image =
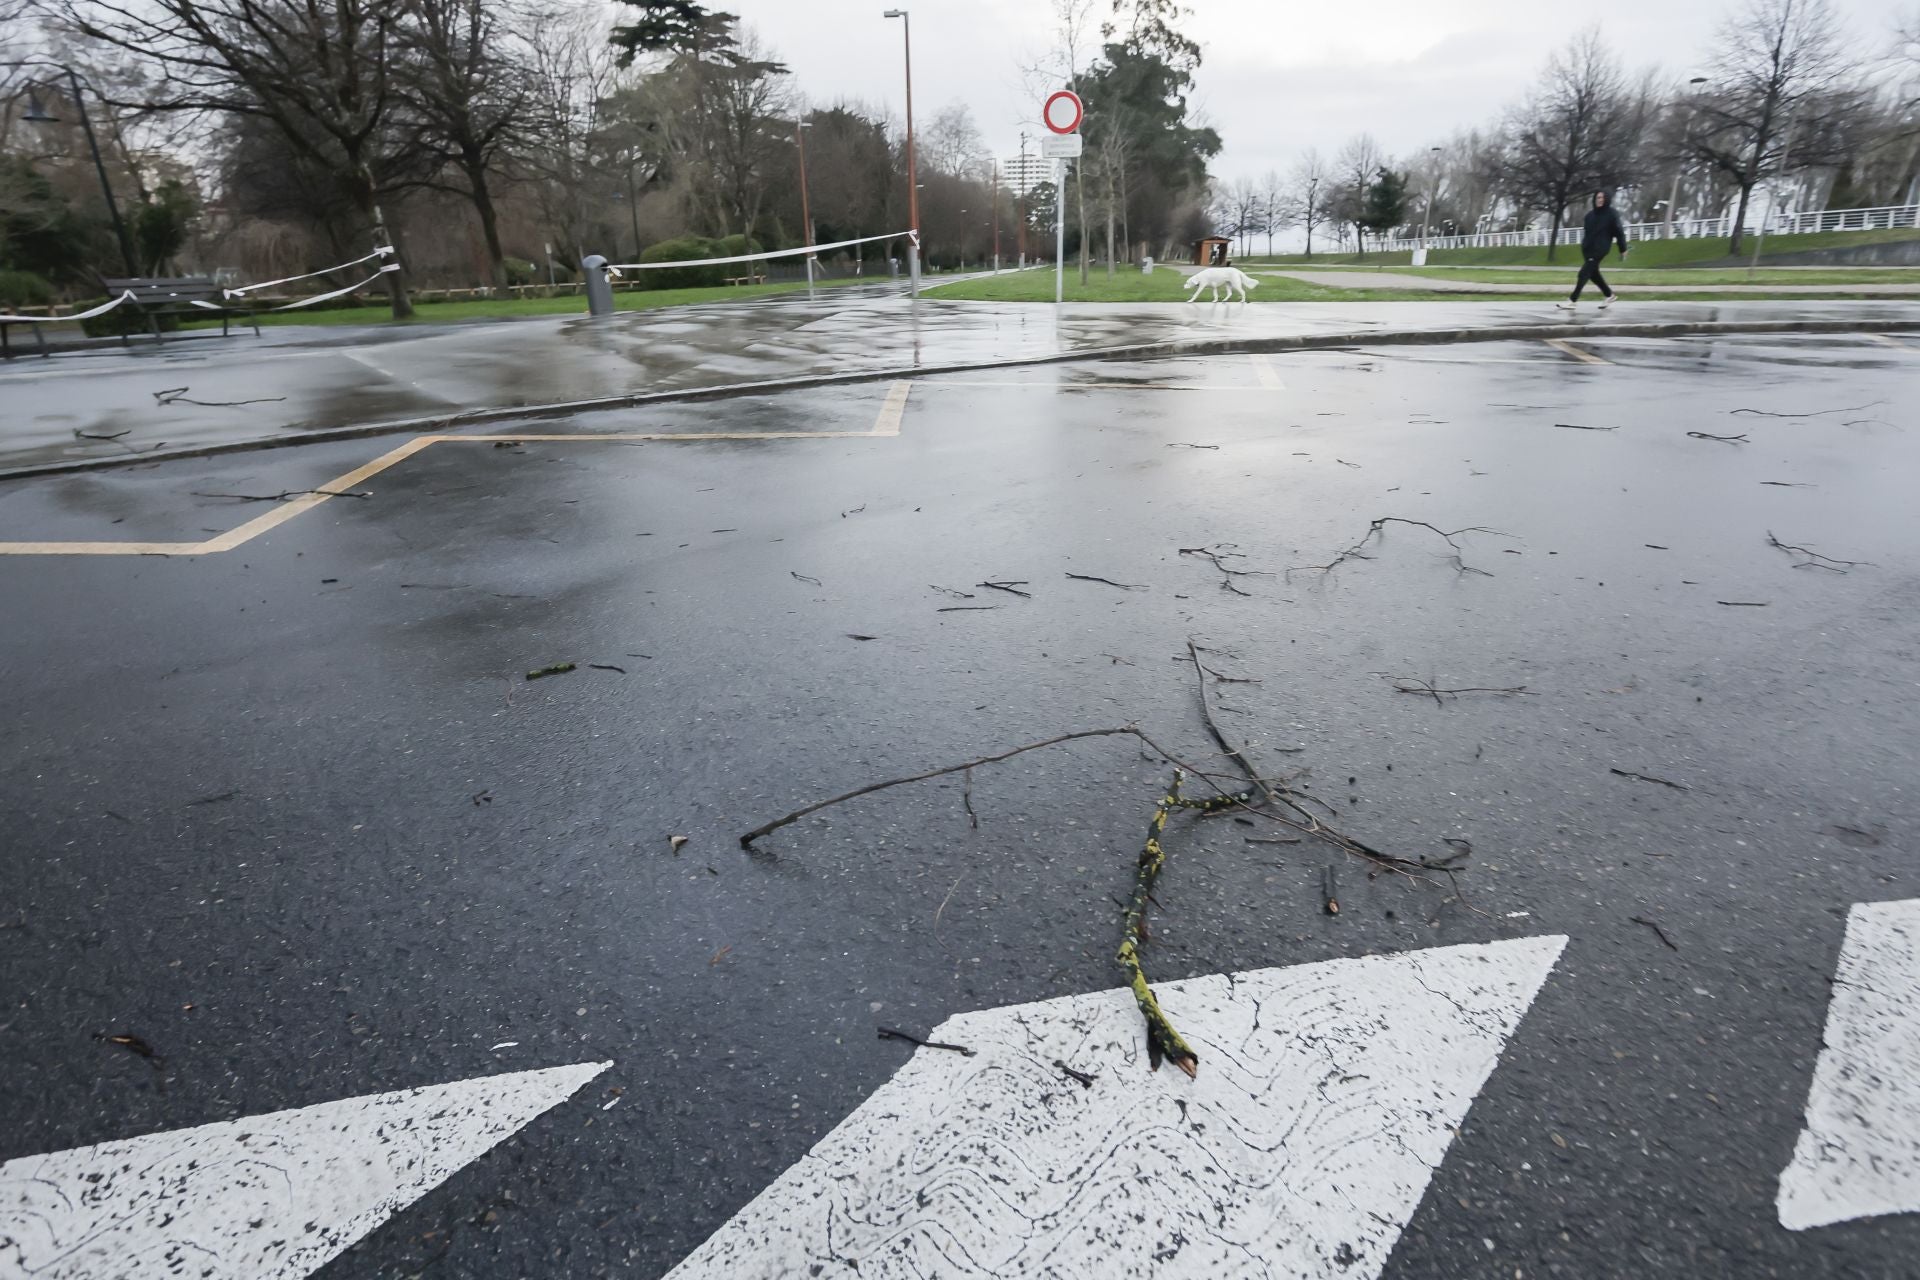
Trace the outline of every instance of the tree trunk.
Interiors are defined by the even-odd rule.
[[[1550,263],[1554,261],[1557,244],[1558,231],[1562,224],[1562,213],[1561,209],[1556,209],[1552,216],[1549,239],[1547,246],[1547,261]]]
[[[465,162],[470,186],[470,197],[479,219],[486,247],[491,283],[495,289],[504,290],[507,286],[507,275],[498,230],[496,213],[491,197],[484,161],[473,159]]]
[[[1732,226],[1729,255],[1738,255],[1741,250],[1745,222],[1754,183],[1750,181],[1741,183],[1740,196]]]
[[[1075,179],[1078,208],[1079,236],[1079,273],[1081,286],[1085,286],[1089,279],[1090,257],[1090,241],[1086,213],[1084,166],[1076,165]]]
[[[393,241],[386,225],[383,212],[377,198],[372,172],[367,166],[361,165],[358,172],[359,180],[355,185],[356,202],[371,227],[375,246],[391,246]],[[383,273],[381,277],[389,296],[392,318],[396,320],[413,319],[414,309],[406,292],[403,269]],[[398,265],[400,254],[393,254],[394,263]]]
[[[1112,175],[1110,170],[1107,176],[1106,223],[1106,275],[1109,280],[1113,279],[1115,272],[1115,244],[1116,222],[1115,195]]]
[[[1356,221],[1354,227],[1358,249],[1358,256],[1364,258],[1365,254],[1364,237],[1364,226]]]

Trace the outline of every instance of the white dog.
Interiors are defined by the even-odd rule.
[[[1221,302],[1223,289],[1230,300],[1236,292],[1241,302],[1247,302],[1246,290],[1258,287],[1259,282],[1237,268],[1228,266],[1206,268],[1189,276],[1190,295],[1187,302],[1194,303],[1203,289],[1211,288],[1213,303]]]

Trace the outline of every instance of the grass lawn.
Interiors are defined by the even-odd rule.
[[[1728,257],[1726,237],[1634,241],[1633,262],[1647,266],[1696,265],[1735,266],[1739,261]],[[1547,265],[1578,267],[1578,247],[1561,245],[1552,264],[1548,262],[1546,246],[1454,249],[1437,249],[1430,252],[1429,264],[1470,266]],[[1767,236],[1762,261],[1773,255],[1880,242],[1920,239],[1920,228]],[[1348,254],[1285,255],[1236,259],[1238,265],[1267,264],[1335,266],[1339,265],[1410,266],[1410,252],[1386,254],[1375,252],[1363,256]],[[1751,254],[1752,240],[1743,240],[1742,259]]]
[[[587,313],[585,296],[493,299],[416,303],[413,321],[421,323]],[[697,303],[726,302],[806,291],[805,281],[662,290],[617,290],[615,300],[617,310],[644,310]],[[375,304],[331,309],[262,313],[257,317],[261,325],[341,325],[392,323],[390,306],[384,301]],[[818,282],[817,287],[826,288],[844,285],[886,283],[885,275],[872,277],[857,277]],[[181,329],[218,327],[219,319],[183,322]],[[231,317],[231,324],[245,324],[243,317]]]
[[[1920,268],[1761,269],[1749,275],[1746,269],[1717,269],[1669,268],[1641,270],[1620,266],[1617,255],[1603,263],[1603,272],[1611,283],[1657,286],[1678,289],[1694,285],[1872,285],[1885,284],[1920,285]],[[1567,288],[1578,264],[1566,264],[1563,273],[1557,270],[1426,267],[1331,267],[1326,269],[1359,275],[1371,271],[1466,282],[1526,285],[1542,288]]]
[[[1439,291],[1394,289],[1342,289],[1263,275],[1258,288],[1249,292],[1250,302],[1336,302],[1443,301],[1457,303],[1515,301],[1545,304],[1552,299],[1542,293],[1448,293]],[[1150,277],[1136,269],[1117,271],[1110,281],[1102,269],[1091,271],[1087,286],[1080,286],[1077,270],[1068,270],[1064,300],[1071,302],[1184,302],[1187,296],[1184,276],[1173,268],[1158,267]],[[927,291],[929,299],[957,301],[1053,302],[1054,278],[1052,271],[1030,270],[960,282]],[[1634,294],[1633,301],[1728,301],[1725,295],[1691,293],[1681,286],[1654,294]],[[1542,273],[1508,273],[1522,276],[1522,283],[1540,284]],[[1793,295],[1795,300],[1818,299],[1822,294]],[[1558,292],[1566,287],[1544,277]],[[1670,276],[1654,282],[1666,283]],[[1766,295],[1741,295],[1762,298]]]

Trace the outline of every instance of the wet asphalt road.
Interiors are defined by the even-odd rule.
[[[1273,357],[1171,363],[1090,365],[916,382],[898,438],[436,445],[232,552],[191,558],[0,556],[0,844],[0,1159],[380,1090],[606,1057],[612,1070],[332,1263],[332,1276],[662,1275],[905,1061],[876,1023],[923,1031],[956,1012],[1119,985],[1110,957],[1141,831],[1166,771],[1123,740],[1074,744],[974,773],[970,829],[955,778],[863,798],[738,849],[737,835],[812,798],[1063,732],[1135,721],[1177,755],[1211,759],[1183,646],[1191,636],[1236,683],[1211,685],[1215,717],[1271,769],[1296,769],[1354,836],[1410,858],[1472,848],[1457,889],[1339,866],[1343,913],[1319,910],[1327,850],[1255,844],[1226,820],[1176,828],[1147,964],[1157,979],[1552,932],[1571,937],[1386,1268],[1393,1280],[1435,1276],[1909,1276],[1920,1253],[1920,1221],[1908,1215],[1790,1234],[1773,1219],[1774,1183],[1798,1132],[1847,906],[1914,895],[1920,526],[1910,517],[1919,342],[1786,339],[1589,343],[1596,365],[1535,343]],[[0,540],[199,539],[260,514],[261,504],[208,496],[316,487],[388,447],[359,442],[0,487]],[[866,432],[883,409],[884,385],[541,423],[560,432]],[[1381,515],[1502,531],[1461,535],[1463,574],[1431,533],[1402,525],[1334,572],[1239,580],[1244,598],[1182,548],[1231,542],[1260,571],[1326,563]],[[1530,691],[1435,701],[1394,691],[1392,677]],[[1844,574],[1797,568],[1768,535],[1863,564]],[[162,1067],[94,1039],[118,1031],[145,1037]],[[524,671],[569,660],[580,670],[528,684]],[[974,585],[1024,579],[1029,600]]]

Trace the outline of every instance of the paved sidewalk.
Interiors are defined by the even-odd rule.
[[[1323,344],[1455,339],[1464,334],[1538,336],[1542,327],[1569,323],[1546,302],[1261,304],[1256,305],[967,303],[885,296],[707,305],[622,315],[603,322],[574,317],[446,326],[280,329],[263,338],[192,336],[161,345],[12,360],[0,369],[0,472],[303,439],[318,433],[458,418],[463,414],[805,379],[871,377],[889,373],[1091,356],[1124,350],[1146,355],[1298,340]],[[1811,301],[1810,302],[1657,303],[1606,316],[1611,325],[1741,324],[1882,327],[1920,326],[1920,303]]]
[[[1451,280],[1383,271],[1351,270],[1253,270],[1249,274],[1291,279],[1315,285],[1352,289],[1417,290],[1470,294],[1495,294],[1534,293],[1560,295],[1569,292],[1577,266],[1549,269],[1566,278],[1538,283],[1497,283]],[[1718,284],[1693,284],[1678,280],[1671,284],[1614,284],[1615,291],[1623,295],[1680,292],[1732,297],[1775,298],[1781,295],[1850,295],[1868,297],[1895,295],[1920,297],[1920,283],[1831,285],[1768,284],[1760,285]]]

